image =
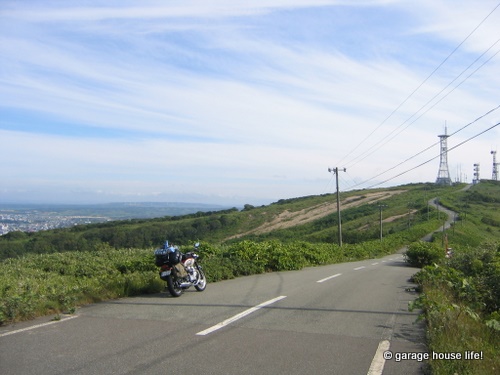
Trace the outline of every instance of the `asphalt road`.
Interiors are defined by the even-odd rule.
[[[416,297],[409,279],[417,270],[406,266],[400,254],[378,259],[251,276],[210,284],[204,292],[188,290],[179,298],[172,298],[166,293],[110,301],[84,307],[56,322],[47,317],[0,328],[0,374],[48,374],[274,374],[420,374],[423,363],[416,360],[394,360],[401,353],[424,352],[424,329],[420,323],[416,323],[417,313],[408,311],[408,302]],[[384,360],[382,353],[388,349],[394,355],[392,359]]]
[[[450,210],[443,206],[438,203],[437,198],[433,198],[427,202],[436,209],[444,214],[442,218],[443,222],[443,226],[440,228],[422,238],[422,240],[427,241],[431,241],[432,237],[434,233],[443,231],[443,229],[448,230],[452,225],[455,221],[456,217],[456,212]],[[467,190],[473,185],[467,185],[463,190]]]

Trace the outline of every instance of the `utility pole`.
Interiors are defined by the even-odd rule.
[[[382,212],[383,208],[387,207],[387,205],[380,204],[378,206],[380,213],[380,241],[382,241],[383,237],[383,231],[382,216]]]
[[[407,204],[408,210],[408,229],[410,229],[411,225],[411,209],[413,205],[413,202],[408,202],[408,206]]]
[[[426,187],[425,188],[425,201],[427,205],[427,221],[429,221],[429,216],[430,212],[429,211],[429,207],[428,190],[430,188]]]
[[[444,219],[442,229],[442,246],[445,246],[445,236],[446,238],[446,242],[447,240],[447,234],[445,232],[445,227],[446,219]],[[446,252],[446,249],[445,250]]]
[[[435,204],[438,215],[438,220],[440,220],[440,212],[441,212],[439,208],[439,197],[437,197],[434,202]]]
[[[328,172],[333,172],[336,176],[336,196],[337,202],[338,222],[338,243],[340,247],[342,246],[342,242],[341,221],[340,203],[339,192],[339,185],[338,178],[339,168],[337,167],[335,168],[328,168]],[[343,171],[346,172],[346,168],[343,168]]]

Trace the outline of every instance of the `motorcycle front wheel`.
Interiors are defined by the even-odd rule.
[[[170,294],[174,297],[179,297],[182,293],[182,288],[178,287],[175,282],[171,275],[170,275],[166,277],[167,288]]]
[[[197,266],[197,270],[199,275],[199,279],[197,284],[195,285],[195,289],[198,291],[204,291],[206,287],[206,277],[203,270],[202,269],[198,264]]]

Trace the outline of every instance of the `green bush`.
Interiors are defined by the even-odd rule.
[[[164,283],[158,278],[158,269],[154,264],[153,249],[114,249],[108,245],[101,245],[94,251],[77,251],[58,253],[31,255],[16,259],[12,258],[0,263],[0,323],[24,320],[50,313],[57,313],[74,310],[76,306],[108,299],[147,293],[157,293],[163,289]],[[346,245],[345,250],[333,243],[317,243],[313,244],[301,241],[294,241],[286,243],[276,240],[260,242],[242,241],[227,245],[213,245],[203,242],[199,248],[200,262],[206,272],[208,283],[245,275],[255,274],[272,271],[297,270],[307,266],[322,265],[372,257],[394,252],[398,248],[400,240],[392,241],[388,239],[382,243],[378,241],[371,241],[356,245]]]
[[[490,313],[500,310],[500,245],[493,243],[488,243],[475,248],[470,248],[460,249],[455,252],[452,258],[446,262],[449,266],[460,271],[467,277],[473,280],[478,298],[480,298],[479,302],[485,312]]]
[[[76,306],[108,299],[147,293],[155,293],[163,290],[164,284],[158,277],[158,269],[154,264],[153,249],[115,249],[109,244],[98,244],[93,251],[76,251],[34,255],[8,259],[0,263],[0,323],[30,319],[36,316],[74,310]],[[386,237],[382,240],[367,241],[357,244],[345,244],[342,248],[333,243],[312,243],[301,241],[284,241],[274,240],[258,242],[246,240],[224,245],[215,245],[202,242],[199,250],[200,262],[204,268],[208,283],[245,275],[274,271],[297,270],[304,267],[371,258],[393,253],[407,243],[422,237],[425,226],[415,226],[410,230]],[[497,274],[493,272],[484,285],[491,285],[498,281]],[[473,268],[478,270],[482,267],[477,261]],[[180,251],[191,251],[190,247]]]
[[[413,243],[409,245],[407,250],[404,255],[406,262],[411,266],[421,268],[435,263],[439,263],[445,258],[445,254],[443,249],[438,246],[434,243],[426,242],[422,241],[418,241]]]
[[[497,374],[500,367],[500,248],[498,244],[489,244],[474,248],[458,249],[453,257],[439,265],[426,266],[412,277],[422,292],[416,300],[410,303],[410,311],[414,308],[422,309],[422,316],[426,322],[427,344],[429,351],[440,352],[464,352],[471,349],[482,353],[481,361],[459,360],[450,361],[432,360],[428,361],[433,374]]]

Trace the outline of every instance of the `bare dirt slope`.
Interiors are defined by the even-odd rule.
[[[249,231],[232,236],[226,239],[239,238],[251,234],[264,234],[279,229],[283,229],[307,223],[321,218],[327,215],[337,211],[336,201],[334,201],[313,206],[299,211],[292,212],[287,210],[274,217],[273,220]],[[365,194],[357,196],[352,196],[341,201],[341,208],[343,209],[376,202],[406,191],[404,190],[395,190],[393,191],[385,191]]]

